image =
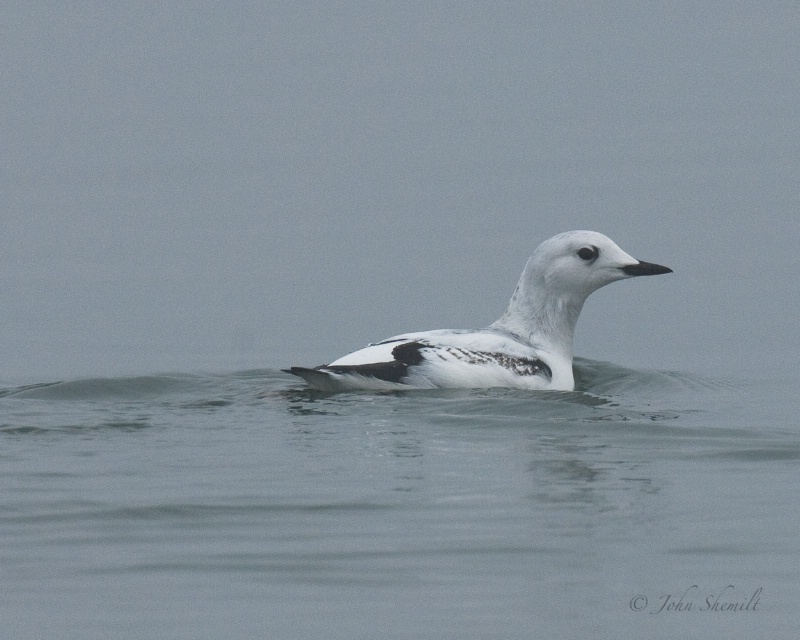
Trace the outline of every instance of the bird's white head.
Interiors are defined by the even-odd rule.
[[[614,281],[641,275],[653,275],[671,272],[669,268],[638,260],[625,252],[607,236],[593,231],[570,231],[555,236],[545,241],[536,249],[531,257],[526,271],[539,287],[562,296],[577,297],[583,300],[594,291]]]
[[[506,312],[492,327],[512,332],[531,342],[547,342],[555,345],[571,358],[572,340],[575,324],[586,299],[592,292],[614,281],[636,276],[664,274],[673,271],[667,267],[638,260],[625,252],[607,236],[593,231],[569,231],[552,237],[539,245],[528,261]]]

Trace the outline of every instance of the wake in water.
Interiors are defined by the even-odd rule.
[[[288,404],[289,411],[298,416],[315,414],[346,415],[364,406],[371,410],[385,402],[392,406],[384,411],[417,413],[422,412],[469,425],[476,418],[501,423],[521,419],[562,424],[572,422],[603,422],[606,429],[613,422],[625,423],[629,429],[637,422],[650,429],[654,422],[666,422],[703,415],[708,410],[725,404],[735,385],[682,372],[643,370],[628,368],[602,361],[576,358],[574,362],[576,391],[529,391],[505,388],[327,392],[298,385],[265,392],[264,397],[281,395]]]
[[[523,418],[564,423],[569,421],[644,422],[663,421],[705,412],[716,404],[727,402],[731,385],[686,373],[631,369],[610,363],[579,358],[574,361],[576,391],[531,391],[504,388],[326,392],[293,383],[291,377],[276,370],[258,370],[215,375],[205,374],[177,374],[69,380],[0,388],[0,432],[21,434],[45,431],[82,432],[93,430],[139,431],[147,427],[167,426],[190,415],[196,422],[213,421],[220,411],[287,412],[293,416],[370,414],[377,417],[395,414],[413,417],[421,414],[468,423],[475,418],[505,421]]]
[[[325,397],[343,393],[321,391],[294,384],[294,378],[274,369],[263,369],[221,374],[171,374],[140,376],[93,378],[36,383],[0,388],[0,398],[20,398],[50,400],[143,400],[163,395],[185,394],[195,395],[205,389],[211,392],[229,385],[237,386],[248,381],[262,383],[260,395],[266,397],[286,391],[292,395],[304,390],[306,397]],[[575,357],[573,367],[576,384],[575,391],[535,391],[495,389],[453,389],[378,391],[349,391],[344,395],[424,395],[450,397],[500,396],[504,395],[568,400],[575,401],[578,396],[619,396],[652,392],[671,392],[690,389],[725,389],[736,385],[723,381],[681,372],[633,369],[607,362]]]
[[[504,388],[476,389],[391,390],[387,391],[351,390],[348,394],[385,394],[415,395],[422,394],[446,397],[466,397],[490,393],[494,395],[524,396],[554,399],[559,398],[575,402],[581,397],[590,396],[618,396],[630,393],[663,392],[692,389],[725,388],[731,386],[724,382],[682,372],[632,369],[608,362],[576,357],[573,362],[573,369],[575,381],[575,391],[530,391]],[[308,397],[327,397],[343,392],[337,391],[323,391],[301,386],[298,390],[307,391]]]

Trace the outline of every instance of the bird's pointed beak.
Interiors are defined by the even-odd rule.
[[[671,268],[657,264],[641,261],[640,261],[635,264],[624,266],[619,269],[629,276],[643,276],[656,275],[670,273],[673,271]]]

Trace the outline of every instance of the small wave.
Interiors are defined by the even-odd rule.
[[[577,390],[603,395],[615,395],[624,394],[631,391],[664,390],[722,389],[732,386],[724,381],[707,378],[693,374],[675,371],[634,369],[608,362],[575,357],[573,367]]]
[[[0,397],[8,397],[63,401],[74,400],[135,399],[178,391],[191,388],[198,381],[199,377],[185,374],[164,375],[81,379],[28,385],[0,390]]]
[[[9,387],[0,389],[0,398],[17,395],[23,395],[27,392],[34,392],[40,389],[59,384],[62,384],[59,382],[48,382],[44,383],[37,383],[13,387]]]
[[[795,461],[800,460],[800,447],[792,443],[788,444],[783,442],[778,445],[770,447],[750,448],[731,450],[712,454],[713,457],[744,462],[776,462]]]
[[[85,423],[41,425],[25,424],[0,424],[0,434],[12,436],[22,436],[60,433],[76,433],[85,434],[91,432],[106,431],[133,432],[152,427],[151,423],[145,420],[102,420],[95,422],[89,421]]]

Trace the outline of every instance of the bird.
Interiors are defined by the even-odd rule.
[[[312,388],[332,392],[352,390],[396,390],[450,388],[512,388],[530,390],[573,391],[575,385],[572,365],[574,330],[585,300],[594,291],[619,279],[672,273],[669,267],[633,258],[608,237],[596,231],[578,230],[561,233],[542,242],[528,259],[505,312],[500,318],[485,328],[476,330],[434,330],[401,334],[369,345],[326,364],[312,368],[295,366],[282,371],[301,377]]]

